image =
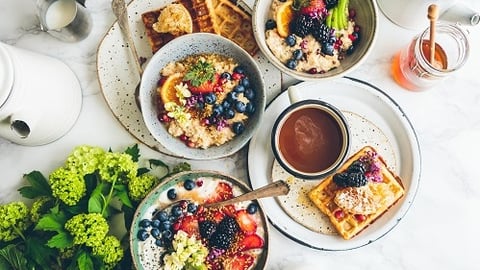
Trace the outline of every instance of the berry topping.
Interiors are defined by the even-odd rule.
[[[236,220],[232,217],[227,215],[227,217],[226,215],[218,225],[217,230],[217,231],[225,233],[234,234],[239,231],[239,226]]]
[[[256,234],[252,234],[250,235],[246,235],[240,240],[239,247],[241,251],[250,250],[248,249],[262,248],[264,244],[264,240],[259,236]]]
[[[252,217],[246,210],[243,209],[236,212],[236,220],[242,231],[248,234],[254,233],[257,229],[257,225],[255,221]]]
[[[215,192],[212,192],[212,196],[206,200],[206,203],[211,203],[223,201],[229,199],[233,197],[233,192],[232,187],[227,183],[221,182],[219,183],[218,183],[215,189]]]
[[[196,186],[194,181],[190,179],[188,179],[184,181],[184,188],[187,190],[191,190],[195,188],[195,186]]]
[[[297,68],[298,62],[298,61],[294,59],[289,59],[286,63],[286,67],[290,69],[295,70],[296,66]]]
[[[255,203],[250,203],[247,207],[246,209],[249,214],[255,214],[258,210],[258,205]]]
[[[359,222],[362,222],[366,220],[366,216],[362,214],[356,214],[354,215],[355,219]]]
[[[338,0],[325,0],[325,5],[327,9],[331,9],[337,6],[338,4]]]
[[[216,225],[214,222],[207,220],[206,220],[202,222],[199,222],[199,231],[201,236],[206,239],[209,239],[216,230]]]
[[[344,210],[339,209],[337,210],[333,213],[335,217],[335,218],[339,220],[344,218],[345,214],[343,211]]]
[[[301,15],[294,17],[294,18],[290,23],[290,31],[294,34],[303,38],[304,37],[311,33],[312,33],[313,29],[318,25],[318,19],[307,15]]]
[[[169,189],[167,193],[167,197],[171,200],[175,200],[177,196],[176,190],[173,188],[171,189]]]
[[[296,42],[296,40],[295,35],[291,34],[289,35],[285,38],[285,40],[286,44],[291,47],[295,46]]]
[[[238,135],[241,134],[245,131],[245,127],[243,123],[241,122],[235,122],[232,126],[233,132]]]
[[[246,270],[250,268],[253,264],[254,262],[254,258],[252,255],[245,253],[238,253],[227,259],[223,262],[223,268],[220,269],[239,270]]]
[[[276,28],[277,26],[276,22],[274,20],[270,19],[268,20],[267,21],[265,25],[266,30],[270,30]]]

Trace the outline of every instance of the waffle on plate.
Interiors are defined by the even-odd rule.
[[[323,213],[327,215],[339,234],[345,239],[350,239],[359,233],[381,216],[403,196],[405,192],[400,178],[388,169],[387,165],[381,156],[371,146],[366,146],[349,158],[337,173],[328,177],[307,194],[312,201]]]
[[[192,28],[192,32],[206,32],[219,34],[233,41],[243,48],[253,56],[259,50],[253,35],[253,30],[251,22],[251,15],[242,8],[233,3],[229,0],[180,0],[167,5],[178,4],[183,5],[191,16]],[[147,36],[153,53],[157,51],[169,41],[181,35],[186,34],[186,32],[177,33],[167,32],[162,33],[157,31],[155,25],[158,21],[159,17],[166,7],[162,7],[158,9],[149,11],[142,14],[142,20],[145,27]]]

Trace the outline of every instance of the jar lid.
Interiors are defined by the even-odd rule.
[[[14,77],[14,73],[13,66],[11,59],[6,47],[7,46],[0,42],[0,65],[2,68],[0,71],[0,108],[7,99],[12,89]]]

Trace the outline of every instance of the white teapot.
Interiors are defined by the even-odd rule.
[[[81,109],[82,94],[79,82],[75,75],[67,65],[59,60],[51,57],[11,46],[0,42],[0,136],[15,143],[29,146],[42,145],[55,141],[69,131],[77,119]]]

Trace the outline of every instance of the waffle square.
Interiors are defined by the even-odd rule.
[[[360,219],[358,214],[346,211],[339,206],[335,201],[336,192],[345,192],[346,188],[342,188],[336,185],[333,181],[333,175],[329,176],[317,186],[312,189],[308,194],[310,199],[330,220],[339,234],[346,240],[350,239],[358,234],[385,213],[404,195],[405,191],[400,178],[388,169],[387,165],[381,156],[377,154],[378,163],[380,164],[380,174],[382,178],[382,183],[377,183],[372,181],[368,181],[367,185],[361,189],[376,197],[380,202],[374,213],[362,214]],[[366,146],[349,158],[337,172],[345,172],[350,165],[361,157],[369,153],[377,153],[373,147]],[[336,211],[341,211],[342,215],[336,215]],[[388,200],[385,198],[388,196]]]

